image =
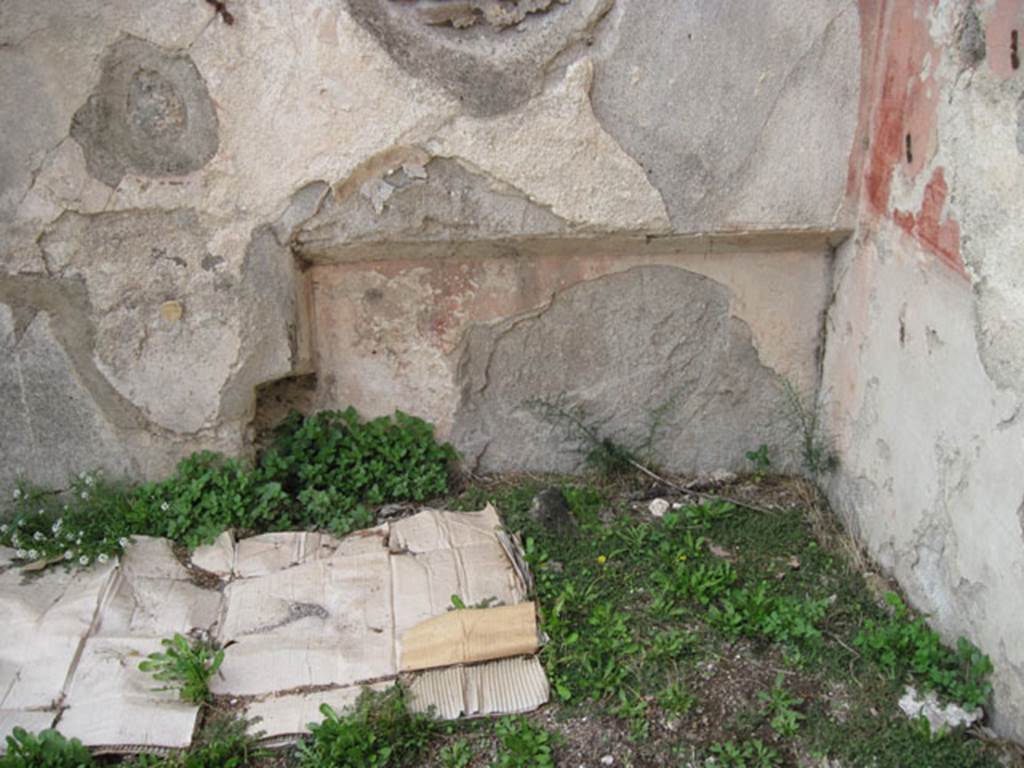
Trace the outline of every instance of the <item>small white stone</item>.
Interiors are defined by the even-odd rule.
[[[652,515],[657,518],[661,518],[669,510],[671,506],[669,502],[662,498],[654,498],[649,505],[649,510]]]
[[[614,758],[611,754],[602,756],[600,759],[600,763],[606,766],[610,766],[614,764]]]
[[[983,716],[983,710],[977,708],[969,712],[958,705],[951,703],[943,706],[934,692],[929,692],[922,699],[913,686],[908,686],[897,704],[908,718],[915,719],[922,716],[926,718],[933,733],[937,734],[962,725],[968,726],[980,720]]]

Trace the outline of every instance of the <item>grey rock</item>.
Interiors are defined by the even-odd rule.
[[[729,293],[717,282],[676,267],[650,265],[579,284],[556,295],[548,306],[536,312],[496,323],[472,325],[466,336],[456,374],[461,393],[451,437],[469,462],[484,470],[538,470],[575,472],[581,469],[594,437],[649,454],[668,470],[697,474],[720,468],[742,469],[749,444],[783,444],[789,434],[779,377],[761,363],[746,325],[729,315]]]
[[[618,3],[602,27],[591,53],[596,63],[592,100],[597,118],[627,152],[640,163],[664,198],[675,231],[712,231],[725,228],[832,227],[845,195],[848,157],[857,121],[859,85],[859,27],[857,3],[852,0],[767,0],[757,6],[756,23],[747,0],[646,0]]]
[[[74,364],[54,335],[50,315],[30,308],[0,304],[0,483],[9,483],[19,477],[50,487],[64,487],[71,476],[87,468],[101,468],[114,477],[134,470],[130,452],[75,372]]]
[[[571,45],[588,37],[592,28],[611,7],[611,0],[576,0],[570,4],[543,2],[519,2],[514,9],[509,3],[477,2],[442,4],[397,3],[386,0],[345,0],[351,15],[407,73],[435,83],[460,101],[469,113],[485,116],[500,114],[512,110],[540,91],[544,74],[550,62]],[[516,23],[515,34],[502,28]],[[476,24],[489,18],[493,23]]]
[[[558,488],[553,487],[542,490],[533,499],[528,514],[531,519],[550,530],[563,533],[573,530],[576,526],[569,504],[562,491]]]
[[[217,118],[206,86],[190,57],[182,52],[170,52],[142,39],[127,36],[109,47],[103,62],[101,78],[93,93],[75,114],[70,129],[71,135],[82,147],[90,175],[111,186],[117,186],[126,172],[153,177],[184,175],[203,167],[215,154],[219,144]]]

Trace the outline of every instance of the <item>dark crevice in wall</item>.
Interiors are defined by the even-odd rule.
[[[317,387],[317,373],[306,373],[286,377],[256,387],[254,415],[251,424],[251,437],[257,452],[261,451],[269,444],[276,426],[294,410],[304,414],[312,413]]]

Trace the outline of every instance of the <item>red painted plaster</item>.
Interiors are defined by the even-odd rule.
[[[874,213],[885,215],[888,211],[893,171],[902,164],[905,177],[914,178],[933,155],[935,147],[935,119],[938,96],[938,88],[931,73],[922,78],[929,60],[934,68],[940,56],[940,49],[930,37],[925,10],[933,2],[919,3],[896,0],[888,4],[885,38],[875,87],[877,95],[865,183],[866,200]],[[911,136],[911,157],[908,161],[906,138]]]
[[[862,45],[871,44],[871,65],[862,83],[861,122],[868,125],[867,151],[855,149],[851,154],[851,162],[863,162],[863,177],[860,189],[862,224],[871,227],[881,220],[890,219],[943,263],[965,274],[960,255],[960,226],[945,210],[949,192],[943,168],[932,169],[919,212],[895,209],[892,197],[894,174],[899,172],[902,178],[912,180],[932,167],[937,143],[937,108],[941,88],[934,75],[943,52],[942,47],[930,37],[929,16],[938,0],[861,0]],[[1011,0],[1019,6],[1023,0]]]
[[[943,169],[940,167],[935,169],[925,189],[920,211],[916,213],[899,210],[893,211],[893,219],[906,233],[914,237],[920,244],[939,257],[949,266],[962,273],[966,272],[960,256],[960,227],[957,221],[943,215],[949,192]]]

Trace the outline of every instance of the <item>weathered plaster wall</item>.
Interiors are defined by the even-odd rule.
[[[1013,40],[1024,31],[1024,4],[1018,0],[987,2],[893,2],[862,4],[877,23],[865,26],[865,78],[862,96],[860,175],[860,214],[856,236],[840,248],[835,267],[835,301],[829,313],[822,399],[841,453],[841,465],[828,490],[833,503],[870,550],[950,640],[963,633],[980,645],[995,661],[995,726],[1005,734],[1024,739],[1024,618],[1018,608],[1024,579],[1024,334],[1024,148],[1021,111],[1024,77]]]
[[[397,405],[436,420],[458,437],[469,335],[569,297],[575,282],[672,263],[689,300],[714,309],[708,333],[724,343],[717,370],[735,369],[747,383],[789,377],[813,391],[825,279],[825,242],[851,225],[844,166],[856,123],[860,40],[854,0],[771,0],[750,26],[745,3],[608,0],[532,3],[530,13],[504,2],[449,16],[434,3],[396,3],[385,0],[229,0],[230,26],[201,0],[15,0],[0,5],[0,481],[20,476],[57,485],[89,463],[132,475],[157,475],[189,451],[206,447],[239,454],[248,451],[260,393],[285,393],[296,375],[322,406],[358,405],[375,413]],[[371,365],[359,344],[365,296],[374,291],[409,302],[392,322],[388,365]],[[725,256],[644,252],[645,237],[736,230],[750,232],[744,255]],[[805,287],[795,318],[758,296],[758,275],[772,285]],[[746,451],[750,438],[732,425],[715,435],[716,450],[690,468]],[[669,293],[631,293],[675,331],[685,325]],[[596,350],[623,331],[581,321]],[[786,248],[760,242],[792,229],[817,233]],[[485,424],[501,424],[499,403],[471,402]],[[589,255],[588,247],[610,232],[623,247]],[[779,430],[765,419],[771,397],[752,410],[768,436]],[[512,453],[491,452],[493,468],[522,464]],[[623,430],[648,402],[615,416]],[[638,344],[655,330],[642,323],[630,327]],[[420,322],[445,317],[443,332]],[[561,446],[551,443],[548,458],[559,463]]]

